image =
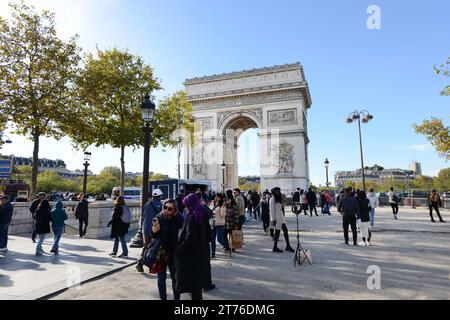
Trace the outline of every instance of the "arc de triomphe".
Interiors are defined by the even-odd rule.
[[[227,189],[238,186],[237,142],[241,133],[250,128],[259,128],[261,186],[262,190],[279,186],[283,192],[291,192],[298,187],[306,188],[309,184],[307,113],[311,105],[311,98],[302,65],[298,63],[282,65],[189,79],[184,82],[188,100],[192,103],[195,122],[194,138],[186,150],[185,159],[185,178],[211,181],[214,190],[222,190],[223,179]],[[225,171],[221,168],[225,162]]]

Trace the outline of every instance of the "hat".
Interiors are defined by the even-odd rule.
[[[46,196],[46,193],[44,192],[40,192],[39,191],[38,196]]]
[[[160,189],[156,189],[152,192],[152,196],[155,197],[159,197],[164,194],[162,192]]]

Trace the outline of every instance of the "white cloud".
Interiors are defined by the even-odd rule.
[[[431,150],[431,145],[429,144],[412,144],[410,145],[400,145],[392,146],[392,149],[395,150],[408,150],[412,151],[425,152]]]

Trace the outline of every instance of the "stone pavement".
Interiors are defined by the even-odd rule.
[[[360,247],[346,246],[343,242],[340,215],[312,217],[300,216],[301,241],[303,246],[312,251],[313,265],[293,266],[293,254],[284,252],[277,254],[271,252],[272,242],[269,235],[263,233],[259,222],[251,221],[245,225],[245,247],[230,258],[218,250],[217,259],[212,261],[213,280],[218,288],[204,294],[204,299],[254,299],[259,300],[284,299],[450,299],[450,215],[448,211],[442,214],[449,223],[430,223],[427,210],[421,209],[400,208],[399,220],[394,220],[390,208],[377,208],[373,247]],[[154,275],[136,273],[134,265],[56,295],[50,299],[139,299],[159,299]],[[370,266],[377,266],[381,273],[381,288],[377,290],[370,290],[367,285],[369,275],[367,271]],[[296,218],[291,212],[287,217],[292,247],[296,244],[295,232]],[[168,276],[167,287],[169,298],[172,298],[170,280]],[[284,249],[284,241],[280,239],[280,248]],[[182,295],[182,299],[188,299],[187,295]]]
[[[52,237],[48,235],[42,248],[48,253],[40,257],[35,257],[34,254],[36,245],[32,243],[30,237],[26,236],[9,236],[8,246],[9,252],[0,255],[0,300],[7,300],[18,299],[23,300],[40,298],[86,281],[133,264],[136,256],[141,252],[137,249],[131,249],[128,258],[112,258],[108,256],[112,249],[113,243],[112,239],[102,240],[86,239],[71,235],[63,235],[60,244],[60,254],[56,256],[49,254],[53,241]],[[121,250],[119,245],[119,255]]]

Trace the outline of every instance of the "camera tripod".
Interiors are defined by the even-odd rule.
[[[297,246],[295,251],[294,260],[294,268],[297,264],[300,265],[304,263],[306,259],[308,261],[311,266],[312,264],[312,263],[308,257],[306,252],[304,248],[302,247],[300,242],[299,225],[299,216],[300,212],[298,213],[294,213],[296,214],[297,226]],[[302,259],[301,257],[301,253],[303,253],[304,257]]]

